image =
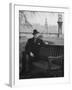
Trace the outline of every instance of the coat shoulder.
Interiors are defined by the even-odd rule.
[[[33,38],[31,38],[27,40],[29,41],[29,42],[33,40]]]

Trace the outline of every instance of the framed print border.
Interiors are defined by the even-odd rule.
[[[41,85],[46,84],[51,84],[56,83],[54,84],[61,83],[69,83],[70,79],[69,73],[70,73],[69,69],[70,70],[69,60],[66,59],[69,59],[69,48],[67,43],[68,41],[67,42],[67,37],[66,37],[68,33],[67,34],[68,26],[69,26],[68,23],[69,19],[68,21],[69,12],[69,8],[67,7],[53,7],[43,6],[31,5],[15,4],[10,3],[9,11],[10,15],[9,19],[10,21],[9,20],[10,24],[9,25],[10,29],[9,27],[10,31],[10,35],[9,33],[10,37],[10,59],[9,66],[10,64],[9,74],[10,78],[9,76],[9,82],[11,87],[15,86],[30,85],[36,85],[43,84]],[[64,46],[65,44],[64,49],[64,53],[65,51],[64,55],[65,59],[64,68],[64,72],[65,76],[60,78],[61,77],[57,78],[49,78],[35,79],[19,80],[19,10],[30,10],[35,11],[33,10],[38,11],[44,11],[59,12],[64,12],[64,35],[65,33],[64,38]]]

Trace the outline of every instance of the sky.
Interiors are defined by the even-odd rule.
[[[39,24],[39,25],[42,25],[45,26],[45,23],[46,21],[45,20],[47,20],[47,24],[50,32],[58,32],[58,23],[57,23],[58,22],[58,15],[59,13],[56,12],[45,12],[45,11],[25,11],[25,10],[20,11],[23,13],[21,15],[23,15],[23,16],[21,16],[20,20],[21,20],[21,22],[23,24],[25,23],[25,17],[27,18],[27,21],[32,25],[34,26],[34,25],[38,25]],[[63,18],[63,13],[60,14],[62,15]],[[62,28],[62,33],[64,32]],[[26,16],[24,17],[24,15]],[[22,18],[22,19],[21,18]],[[50,27],[50,28],[49,27]]]
[[[38,23],[42,25],[46,24],[45,23],[45,19],[47,18],[47,21],[48,25],[57,25],[58,17],[58,13],[47,12],[43,12],[33,11],[35,12],[28,11],[24,11],[24,13],[26,16],[28,20],[31,24],[38,24]]]

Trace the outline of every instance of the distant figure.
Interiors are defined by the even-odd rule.
[[[39,32],[35,29],[34,28],[32,35],[33,33],[33,38],[28,39],[28,40],[25,47],[26,59],[28,63],[29,69],[31,69],[33,59],[34,60],[36,60],[36,62],[39,58],[39,53],[40,49],[44,44],[43,39],[42,41],[39,37]]]

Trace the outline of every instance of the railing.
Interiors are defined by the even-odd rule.
[[[59,46],[55,45],[48,45],[46,46],[41,48],[40,51],[40,56],[46,56],[44,57],[53,56],[63,56],[64,54],[64,46],[61,46],[57,45]]]

